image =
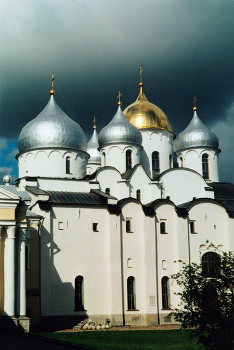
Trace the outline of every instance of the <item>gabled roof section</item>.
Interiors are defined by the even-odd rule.
[[[91,189],[90,193],[91,191],[91,193],[95,193],[104,197],[105,198],[109,199],[113,199],[117,200],[117,198],[107,194],[102,191],[98,189]]]
[[[164,199],[163,198],[159,199],[156,199],[145,206],[150,207],[155,208],[153,207],[157,204],[163,203],[161,204],[169,204],[173,206],[174,207],[178,217],[187,217],[188,215],[187,209],[185,208],[181,208],[180,206],[176,206],[174,202],[173,202],[168,198]]]
[[[53,191],[46,191],[49,196],[49,202],[54,204],[58,203],[69,204],[73,204],[94,205],[107,205],[107,199],[100,195],[96,193],[91,192],[89,193],[73,192]]]
[[[234,200],[234,184],[221,182],[213,182],[208,184],[214,189],[215,199],[220,200],[227,199]]]
[[[9,197],[9,199],[19,199],[19,198],[24,201],[25,200],[31,200],[30,196],[29,195],[26,191],[19,191],[16,189],[18,188],[13,185],[1,185],[0,188],[0,196],[3,195],[3,196],[6,195],[6,198]]]
[[[221,200],[217,199],[207,198],[194,198],[192,201],[188,202],[178,205],[178,207],[182,209],[186,209],[188,211],[190,210],[188,209],[191,204],[196,204],[197,200],[198,201],[212,202],[222,206],[227,212],[227,213],[230,218],[234,218],[234,198],[232,199]]]
[[[129,180],[130,180],[130,179],[133,175],[135,173],[136,169],[141,168],[142,170],[150,181],[151,181],[151,179],[148,175],[145,170],[142,166],[141,164],[136,164],[132,169],[128,170],[122,174],[121,175],[122,179]]]

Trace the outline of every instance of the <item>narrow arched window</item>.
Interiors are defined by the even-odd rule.
[[[190,231],[191,233],[195,233],[195,223],[196,222],[192,221],[190,223]]]
[[[78,311],[83,311],[84,309],[84,288],[83,283],[84,285],[83,276],[78,275],[75,279],[75,310]]]
[[[152,153],[152,174],[153,178],[157,177],[159,175],[160,171],[160,163],[159,152],[156,151]]]
[[[183,167],[183,159],[181,155],[180,160],[180,167]]]
[[[129,150],[127,150],[126,153],[126,171],[131,169],[132,167],[132,152]]]
[[[106,194],[109,195],[110,195],[110,188],[106,188],[105,191]]]
[[[161,234],[165,234],[166,232],[166,223],[165,222],[161,222],[160,225],[160,232]]]
[[[131,220],[126,220],[126,232],[131,232]]]
[[[70,174],[70,157],[66,157],[66,174]]]
[[[173,166],[173,158],[171,154],[169,156],[169,168],[172,168]]]
[[[202,170],[203,178],[205,179],[209,179],[209,158],[208,154],[203,154],[202,157]]]
[[[136,197],[138,201],[141,201],[141,191],[138,189],[136,192]]]
[[[162,309],[169,309],[170,307],[170,297],[169,282],[169,278],[166,276],[164,276],[161,281],[162,295]]]
[[[220,271],[220,257],[217,253],[213,252],[208,252],[202,255],[202,272],[204,276],[209,277],[216,277],[219,275]]]
[[[106,166],[106,153],[104,152],[102,153],[103,159],[103,166]]]
[[[128,310],[135,310],[136,308],[136,301],[135,284],[135,278],[133,276],[129,276],[127,280],[127,294],[128,306]]]

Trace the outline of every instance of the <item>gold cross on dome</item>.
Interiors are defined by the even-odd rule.
[[[50,92],[50,95],[55,95],[54,86],[53,82],[54,80],[54,74],[52,74],[52,80],[51,78],[52,88]]]
[[[119,99],[118,104],[120,107],[122,104],[120,100],[120,98],[122,95],[120,92],[120,90],[117,97]]]
[[[95,118],[95,115],[93,121],[94,124],[93,129],[97,129],[96,128],[95,122],[98,120]]]
[[[140,67],[140,72],[137,74],[140,75],[140,83],[142,83],[142,77],[143,69],[141,64]]]

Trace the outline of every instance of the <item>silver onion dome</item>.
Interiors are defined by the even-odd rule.
[[[101,164],[101,158],[100,153],[98,150],[99,145],[98,140],[98,135],[96,131],[96,127],[94,127],[93,135],[92,136],[87,145],[87,153],[89,153],[90,157],[88,160],[88,163],[99,164]]]
[[[194,114],[192,119],[190,123],[186,129],[181,133],[177,136],[175,143],[176,151],[184,149],[197,147],[202,146],[214,148],[218,149],[219,145],[219,141],[215,133],[213,132],[205,126],[198,116],[196,112],[196,110],[194,110]]]
[[[136,144],[141,145],[142,143],[142,137],[140,131],[128,121],[124,115],[120,106],[119,105],[117,112],[114,117],[108,125],[102,129],[100,133],[98,138],[99,144],[100,149],[104,146],[108,144],[119,143],[123,143]]]
[[[52,94],[49,101],[49,102],[39,115],[24,126],[19,136],[18,143],[19,153],[34,149],[47,148],[66,148],[85,151],[87,150],[87,143],[85,135],[79,124],[74,121],[67,116],[56,103]]]

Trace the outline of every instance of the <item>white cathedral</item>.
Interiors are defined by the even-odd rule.
[[[209,268],[215,260],[216,254],[234,249],[234,185],[219,182],[218,163],[220,150],[217,136],[203,124],[197,114],[196,102],[193,109],[194,114],[187,128],[176,137],[166,116],[162,110],[147,100],[141,81],[139,97],[122,112],[120,98],[116,114],[98,135],[95,124],[92,137],[87,144],[85,135],[79,124],[69,118],[56,103],[53,85],[49,102],[40,114],[24,126],[19,136],[19,151],[18,155],[19,177],[15,185],[9,184],[10,178],[5,175],[5,185],[0,187],[0,323],[8,319],[28,330],[30,318],[32,325],[55,329],[72,327],[80,320],[88,317],[98,323],[109,323],[113,326],[122,325],[151,325],[175,322],[169,315],[172,309],[180,303],[174,292],[179,288],[171,283],[170,276],[181,268],[180,260],[186,263],[202,261]],[[173,152],[177,156],[177,166],[173,165]]]

